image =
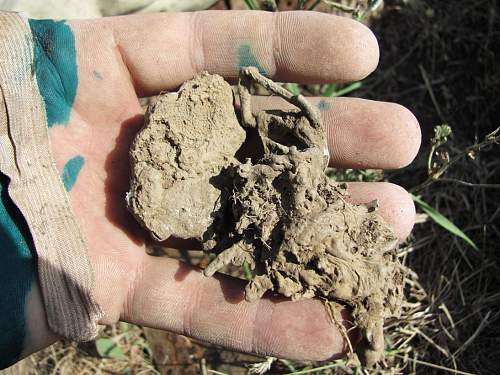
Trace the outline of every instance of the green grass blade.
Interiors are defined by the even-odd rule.
[[[243,263],[243,267],[245,278],[249,281],[251,281],[253,279],[253,275],[249,265],[247,261],[245,260]]]
[[[322,95],[322,96],[327,97],[337,97],[346,95],[362,87],[363,83],[361,82],[355,82],[345,87],[338,89],[337,90],[337,85],[333,84],[329,84],[326,88]]]
[[[307,9],[311,11],[315,9],[321,2],[321,0],[317,0]]]
[[[122,350],[113,339],[105,338],[101,338],[96,340],[96,347],[97,351],[101,357],[106,358],[104,357],[112,358],[120,360],[125,360],[127,358]]]
[[[303,10],[306,2],[306,0],[298,0],[297,5],[297,9],[299,10]]]
[[[245,2],[245,3],[249,9],[253,10],[257,10],[260,8],[255,4],[254,0],[244,0]]]
[[[287,366],[287,367],[292,373],[297,371],[297,370],[289,360],[281,359],[278,360]]]
[[[436,223],[457,237],[459,237],[476,250],[478,250],[478,248],[474,242],[461,230],[452,222],[427,203],[422,200],[419,196],[412,195],[412,198],[417,205]]]
[[[337,90],[337,88],[336,84],[329,84],[326,88],[322,95],[323,96],[327,97],[331,97]]]
[[[301,92],[299,85],[295,83],[287,83],[286,85],[286,89],[291,92],[291,93],[295,95],[299,95]]]
[[[351,84],[341,89],[340,89],[332,94],[331,97],[337,97],[346,95],[362,87],[362,82],[355,82]]]

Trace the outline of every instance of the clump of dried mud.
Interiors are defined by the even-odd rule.
[[[218,255],[204,271],[208,277],[229,263],[240,266],[247,262],[255,275],[246,288],[246,300],[251,301],[261,298],[266,291],[273,291],[296,300],[316,297],[328,302],[335,320],[338,313],[338,303],[349,306],[363,339],[357,350],[363,362],[371,366],[382,359],[384,350],[383,319],[398,315],[402,299],[403,275],[396,255],[397,237],[376,211],[376,204],[356,205],[347,202],[347,185],[330,181],[324,173],[328,160],[326,138],[317,111],[301,96],[295,96],[260,75],[254,68],[244,68],[241,75],[239,89],[241,107],[239,119],[236,113],[232,89],[220,76],[202,73],[184,84],[177,94],[162,94],[148,110],[145,125],[131,147],[132,180],[127,202],[130,211],[155,239],[160,241],[172,237],[198,239],[206,250]],[[292,111],[263,111],[254,116],[251,111],[249,87],[253,83],[259,84],[298,107]]]

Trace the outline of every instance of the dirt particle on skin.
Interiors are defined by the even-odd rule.
[[[203,243],[204,249],[218,255],[203,272],[209,277],[228,263],[240,266],[247,262],[255,276],[246,286],[246,300],[258,300],[267,291],[279,293],[294,300],[316,298],[333,302],[329,306],[338,309],[339,304],[350,306],[354,320],[363,338],[356,350],[361,360],[370,367],[382,359],[384,349],[383,324],[385,319],[399,314],[403,293],[403,274],[396,255],[397,237],[377,212],[375,202],[357,206],[347,201],[347,185],[328,180],[324,172],[328,159],[326,138],[317,110],[301,96],[295,96],[260,75],[256,68],[243,68],[239,88],[241,108],[238,118],[235,110],[233,93],[230,86],[220,76],[202,73],[184,84],[177,94],[161,94],[148,111],[145,125],[131,147],[132,181],[127,203],[131,212],[156,240],[163,240],[169,237],[194,238]],[[287,111],[271,110],[252,115],[249,86],[257,83],[295,105],[297,110]],[[339,316],[334,310],[330,316]]]

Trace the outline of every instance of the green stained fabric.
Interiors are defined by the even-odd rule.
[[[37,266],[34,248],[29,229],[22,214],[9,197],[8,192],[9,178],[0,173],[0,333],[0,369],[17,362],[22,352],[24,343],[28,334],[26,323],[26,300],[33,282],[36,282]],[[66,126],[69,122],[71,111],[76,95],[78,83],[75,42],[75,37],[69,25],[64,21],[42,20],[28,20],[33,39],[34,71],[40,93],[44,101],[48,128],[57,125]],[[84,162],[81,156],[69,161],[62,176],[68,192],[73,186]]]
[[[36,275],[36,261],[32,254],[33,246],[27,225],[22,215],[10,199],[7,191],[9,179],[4,175],[0,173],[0,298],[0,368],[6,367],[17,361],[23,349],[23,345],[26,335],[26,299]]]

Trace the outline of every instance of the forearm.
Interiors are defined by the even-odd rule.
[[[7,367],[23,357],[46,346],[55,341],[55,336],[50,333],[47,326],[45,314],[36,276],[36,260],[34,256],[29,231],[20,213],[7,195],[8,179],[2,174],[0,180],[0,240],[2,244],[1,250],[0,275],[0,334],[0,368]]]
[[[51,332],[48,326],[42,298],[38,283],[34,281],[26,298],[25,303],[25,336],[22,345],[22,349],[20,357],[17,359],[21,359],[46,347],[52,344],[58,340],[57,336]]]

